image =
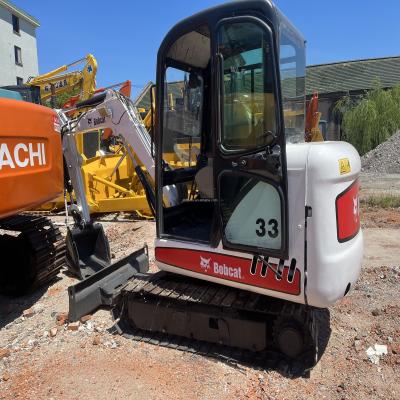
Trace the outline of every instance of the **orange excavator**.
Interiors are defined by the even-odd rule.
[[[53,199],[63,193],[63,164],[59,118],[53,109],[20,100],[3,90],[0,94],[0,249],[2,256],[0,271],[0,294],[19,295],[30,291],[51,281],[58,273],[64,262],[65,256],[65,244],[59,230],[49,219],[42,216],[24,213],[24,211]]]

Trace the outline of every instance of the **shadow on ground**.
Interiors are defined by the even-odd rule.
[[[62,278],[58,277],[57,278],[33,292],[29,293],[25,295],[16,297],[3,295],[0,294],[0,329],[4,328],[5,326],[19,318],[23,313],[23,311],[29,309],[37,303],[47,291],[47,289]]]
[[[316,323],[318,328],[317,347],[317,354],[311,351],[302,354],[299,358],[294,360],[284,356],[283,354],[273,349],[260,352],[256,352],[219,345],[155,332],[147,332],[137,328],[128,319],[123,317],[124,311],[115,307],[112,311],[116,324],[110,329],[110,333],[116,333],[130,339],[179,350],[208,357],[217,362],[223,362],[240,370],[244,365],[259,370],[270,371],[275,371],[287,378],[294,379],[301,377],[309,378],[311,369],[319,362],[327,347],[331,335],[330,318],[330,311],[327,309],[315,309],[316,319]]]

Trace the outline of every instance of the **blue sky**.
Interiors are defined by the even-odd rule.
[[[167,31],[178,21],[200,10],[224,2],[220,0],[136,0],[93,1],[71,0],[65,1],[43,0],[12,0],[15,4],[39,19],[41,26],[37,31],[40,73],[44,73],[63,64],[77,60],[90,52],[94,54],[99,64],[97,79],[98,86],[105,86],[128,79],[140,87],[155,78],[155,64],[158,47]],[[278,6],[303,34],[307,40],[307,64],[315,64],[354,59],[400,55],[400,31],[399,26],[400,0],[382,0],[378,2],[371,0],[275,0]]]

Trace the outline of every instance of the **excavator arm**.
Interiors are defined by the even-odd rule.
[[[60,118],[63,123],[62,135],[65,164],[65,174],[67,178],[67,189],[74,190],[75,200],[70,196],[69,214],[73,216],[75,223],[75,227],[69,230],[67,241],[70,257],[70,265],[73,272],[80,277],[85,278],[102,269],[110,263],[109,246],[101,225],[92,222],[85,190],[85,186],[81,172],[82,158],[76,145],[75,135],[91,131],[106,130],[119,140],[123,145],[132,162],[138,177],[145,190],[147,199],[151,209],[155,214],[155,199],[154,195],[155,169],[150,135],[144,126],[139,114],[129,98],[114,90],[108,89],[103,92],[77,104],[76,111],[85,110],[78,117],[69,120],[63,111],[59,111]],[[178,204],[179,190],[174,186],[165,187],[164,194],[165,202],[171,205]]]
[[[82,109],[88,110],[74,119],[70,120],[60,111],[60,116],[65,123],[63,136],[64,152],[68,167],[68,173],[71,178],[80,214],[80,220],[83,225],[90,223],[90,215],[85,194],[81,171],[82,158],[76,147],[75,135],[96,130],[102,130],[107,131],[109,135],[116,137],[122,142],[136,170],[143,167],[147,170],[153,185],[155,172],[154,161],[151,154],[151,140],[138,115],[130,100],[117,91],[109,89],[87,100],[77,104],[77,110]]]

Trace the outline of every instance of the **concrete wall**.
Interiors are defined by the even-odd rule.
[[[12,23],[12,13],[6,8],[0,5],[0,86],[13,85],[17,85],[17,76],[23,78],[24,82],[31,76],[38,76],[38,62],[36,36],[35,28],[31,23],[20,17],[20,34],[14,33]],[[23,65],[21,66],[15,64],[14,46],[21,47]]]

